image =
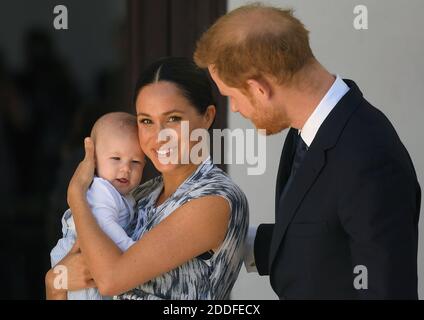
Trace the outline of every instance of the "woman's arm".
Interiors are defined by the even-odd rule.
[[[168,217],[146,234],[124,253],[106,236],[97,224],[92,214],[85,195],[94,172],[94,147],[91,141],[86,142],[86,156],[79,166],[70,184],[68,191],[68,201],[71,208],[78,233],[81,250],[84,254],[89,269],[101,294],[106,295],[116,295],[127,291],[159,275],[171,270],[206,251],[219,247],[225,237],[228,226],[230,211],[230,206],[224,198],[217,196],[209,196],[191,201],[176,210]]]
[[[55,289],[54,286],[54,280],[56,276],[53,272],[53,269],[50,269],[47,273],[45,277],[46,298],[46,300],[67,300],[67,290],[62,289],[62,290]]]
[[[85,262],[84,258],[79,250],[78,240],[68,254],[53,268],[48,271],[45,277],[46,297],[47,300],[67,300],[67,290],[80,290],[82,289],[96,287],[91,275]]]

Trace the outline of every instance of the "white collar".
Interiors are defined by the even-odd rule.
[[[340,76],[336,75],[336,79],[331,87],[322,99],[318,105],[305,123],[302,129],[299,130],[299,133],[306,144],[309,147],[314,139],[320,127],[326,118],[333,109],[341,99],[350,89]]]

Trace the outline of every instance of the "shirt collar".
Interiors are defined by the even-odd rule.
[[[336,79],[331,87],[322,99],[318,105],[305,123],[302,129],[299,130],[299,133],[306,144],[309,147],[312,143],[320,127],[326,118],[333,109],[345,94],[349,91],[349,87],[347,85],[342,79],[341,77],[337,75]]]

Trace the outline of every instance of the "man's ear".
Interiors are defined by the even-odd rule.
[[[267,79],[263,78],[259,79],[248,79],[247,82],[250,93],[254,95],[254,97],[263,101],[269,100],[272,96],[272,88],[271,84]]]
[[[209,65],[208,66],[208,70],[211,75],[216,73],[216,68],[215,64],[211,64]]]

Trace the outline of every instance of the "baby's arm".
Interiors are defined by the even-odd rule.
[[[51,263],[51,267],[55,267],[70,251],[74,244],[76,239],[75,228],[70,210],[68,209],[63,215],[61,220],[62,224],[62,232],[63,238],[59,239],[57,243],[50,253]]]
[[[63,237],[59,239],[57,243],[50,253],[51,265],[55,278],[60,272],[64,272],[59,268],[57,272],[55,267],[73,250],[76,240],[75,226],[70,209],[68,209],[63,215],[61,220],[62,222],[62,233]],[[68,295],[67,291],[54,290],[51,286],[54,281],[54,279],[50,281],[49,277],[46,275],[45,283],[46,287],[46,299],[51,300],[68,300]],[[49,276],[52,273],[48,273]]]
[[[100,227],[123,252],[127,250],[131,246],[135,243],[127,234],[123,228],[119,223],[116,211],[108,207],[102,206],[97,207],[93,207],[93,213]]]
[[[93,213],[100,227],[122,251],[126,251],[131,246],[135,243],[126,233],[122,225],[122,216],[126,209],[124,201],[116,190],[106,181],[102,179],[96,178],[87,194],[87,198]],[[124,214],[129,215],[129,211]]]

